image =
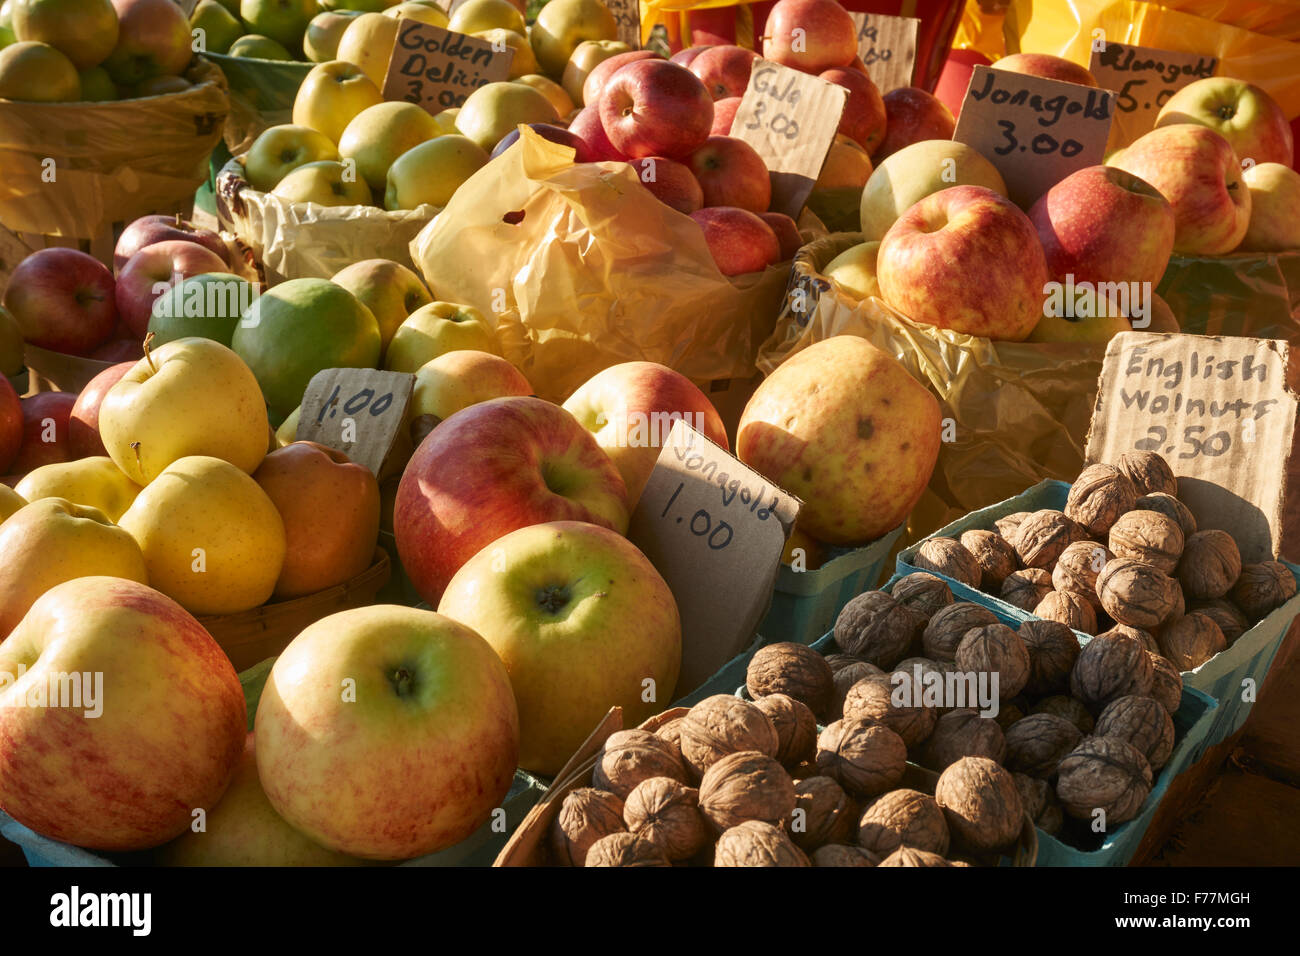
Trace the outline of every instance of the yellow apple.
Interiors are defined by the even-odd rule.
[[[389,345],[385,361],[385,368],[392,371],[415,373],[428,362],[442,354],[458,350],[477,350],[500,356],[501,352],[493,324],[474,307],[445,302],[433,302],[414,311],[398,328]]]
[[[420,277],[404,265],[385,259],[367,259],[352,264],[335,274],[330,281],[345,288],[373,313],[379,325],[382,347],[386,349],[396,331],[409,315],[418,308],[431,302],[432,298]]]
[[[435,124],[439,132],[438,135],[445,135],[458,134],[459,132],[455,124],[456,119],[460,111],[460,107],[453,107],[442,110],[433,116]]]
[[[33,102],[74,102],[81,99],[81,80],[76,68],[71,60],[52,46],[37,41],[19,41],[0,50],[0,98]]]
[[[1044,315],[1036,325],[1026,341],[1033,342],[1062,342],[1105,343],[1118,333],[1133,330],[1129,320],[1121,315],[1115,315],[1077,319],[1058,316]]]
[[[23,477],[14,490],[29,502],[47,498],[61,498],[80,505],[96,508],[112,521],[117,522],[141,490],[139,485],[132,481],[107,456],[94,456],[37,467]]]
[[[236,613],[261,605],[271,597],[285,558],[286,542],[284,524],[274,504],[253,478],[228,462],[208,456],[188,456],[173,462],[141,492],[119,523],[139,544],[149,575],[149,584],[198,616]]]
[[[488,152],[463,135],[444,135],[425,142],[406,152],[393,163],[388,172],[384,204],[388,210],[410,210],[427,203],[439,208],[446,206],[460,185],[489,162]]]
[[[6,520],[27,503],[15,490],[6,485],[0,484],[0,523]]]
[[[456,350],[437,356],[418,370],[408,414],[411,440],[417,444],[438,424],[456,412],[475,404],[499,397],[533,395],[533,388],[523,374],[504,358],[487,352],[471,350]]]
[[[373,196],[368,185],[358,177],[355,167],[334,161],[318,161],[301,166],[288,173],[270,193],[289,202],[307,203],[311,202],[324,206],[336,206],[373,205]]]
[[[397,36],[399,23],[397,19],[372,12],[368,12],[355,17],[346,27],[338,43],[336,58],[356,65],[369,77],[376,87],[382,90],[390,56]]]
[[[43,42],[51,45],[70,59],[79,71],[101,64],[113,51],[119,39],[119,16],[110,0],[14,0],[9,6],[12,28],[18,40]]]
[[[543,123],[556,123],[560,117],[548,98],[534,88],[511,82],[487,83],[475,90],[466,100],[456,121],[457,129],[489,153],[500,139],[520,124]]]
[[[782,563],[788,566],[794,565],[796,561],[800,562],[800,571],[811,571],[819,569],[825,561],[827,554],[827,547],[796,525],[787,541],[782,554]]]
[[[296,433],[302,406],[296,407],[274,432],[276,442],[279,448],[292,443],[296,440]]]
[[[509,30],[522,35],[526,32],[524,17],[516,7],[507,0],[467,0],[452,11],[449,30],[470,35],[497,28]]]
[[[880,241],[870,241],[854,245],[837,256],[823,269],[823,274],[832,281],[840,291],[853,298],[861,300],[872,296],[881,297],[876,272],[876,264]]]
[[[428,112],[413,103],[389,101],[369,107],[358,114],[348,123],[339,141],[339,152],[343,158],[353,160],[360,175],[373,190],[385,190],[388,170],[395,160],[410,149],[439,135],[438,126]]]
[[[617,23],[607,7],[599,0],[550,0],[539,13],[530,34],[530,40],[542,70],[549,76],[557,79],[562,75],[564,68],[577,46],[585,40],[613,40],[617,38]]]
[[[513,80],[525,75],[535,73],[539,67],[530,44],[523,34],[504,28],[497,28],[474,33],[475,37],[486,40],[494,45],[494,49],[502,50],[507,46],[515,51],[511,61],[508,79]]]
[[[579,44],[564,67],[561,81],[562,87],[576,105],[584,105],[583,89],[587,77],[594,68],[605,60],[622,53],[631,52],[631,47],[626,43],[616,40],[589,40]]]
[[[1300,249],[1300,172],[1279,163],[1267,162],[1255,164],[1243,171],[1242,178],[1251,196],[1251,210],[1247,231],[1239,247],[1240,251],[1275,252]]]
[[[244,158],[245,173],[252,188],[261,192],[269,192],[291,171],[308,163],[327,160],[338,161],[340,157],[337,146],[327,135],[309,127],[293,124],[282,124],[265,129],[253,142]]]
[[[549,78],[538,73],[530,73],[515,79],[514,82],[528,86],[543,94],[551,103],[560,118],[568,117],[575,111],[576,106],[573,100],[560,84]]]
[[[379,89],[356,65],[340,60],[333,60],[318,65],[309,72],[302,82],[294,99],[292,120],[295,125],[311,128],[323,134],[337,144],[348,123],[361,111],[384,101]]]
[[[320,63],[336,60],[339,42],[348,25],[358,16],[358,12],[339,10],[319,12],[309,23],[304,34],[302,46],[305,54],[310,61]]]
[[[860,190],[864,187],[872,173],[872,165],[869,156],[854,142],[838,135],[830,147],[814,187],[816,189],[852,188]]]
[[[382,11],[385,16],[393,18],[406,18],[444,29],[448,27],[449,19],[446,13],[438,7],[423,3],[413,2],[401,2]]]

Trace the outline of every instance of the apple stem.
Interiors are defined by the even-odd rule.
[[[142,346],[145,358],[149,365],[151,372],[157,374],[157,369],[152,360],[150,350],[151,343],[155,336],[155,332],[149,331],[144,338]]]
[[[134,441],[129,443],[129,447],[133,450],[138,468],[143,474],[143,468],[140,451],[140,441]]]
[[[183,223],[183,219],[181,213],[177,212],[175,215],[175,226],[178,228],[182,227]]]

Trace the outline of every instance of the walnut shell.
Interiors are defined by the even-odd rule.
[[[1094,725],[1094,718],[1085,705],[1076,698],[1062,694],[1044,698],[1031,708],[1031,714],[1053,714],[1069,721],[1085,735],[1092,733]]]
[[[844,703],[843,718],[868,720],[889,728],[899,735],[908,748],[918,747],[929,735],[938,717],[936,709],[921,705],[923,689],[912,676],[898,674],[886,680],[871,678],[860,681],[849,690]]]
[[[1057,794],[1066,812],[1077,819],[1091,820],[1098,809],[1104,811],[1107,830],[1136,816],[1151,791],[1153,776],[1146,758],[1128,742],[1116,738],[1095,736],[1084,739],[1076,749],[1062,760],[1058,768]]]
[[[1013,544],[1022,564],[1027,568],[1051,569],[1066,547],[1073,542],[1084,539],[1088,536],[1086,530],[1064,513],[1050,509],[1043,509],[1032,513],[1022,521],[1017,530]]]
[[[1095,736],[1122,739],[1134,746],[1147,760],[1153,773],[1158,773],[1170,757],[1175,742],[1175,730],[1170,714],[1165,707],[1152,697],[1129,696],[1115,700],[1102,711],[1096,723]]]
[[[777,732],[778,742],[777,761],[788,768],[793,768],[814,758],[816,749],[817,719],[812,710],[803,703],[784,694],[770,694],[755,701],[755,705],[767,715]]]
[[[795,794],[793,782],[789,774],[774,758],[756,751],[745,751],[727,756],[714,763],[705,773],[699,789],[699,807],[701,812],[720,832],[748,820],[760,820],[780,825],[795,807]]]
[[[728,694],[719,694],[706,698],[693,706],[682,719],[680,739],[683,760],[699,778],[716,762],[729,754],[745,751],[757,751],[773,757],[778,753],[780,744],[777,732],[766,715],[752,703]]]
[[[770,694],[783,694],[804,704],[817,715],[824,716],[828,713],[834,699],[833,672],[823,656],[806,645],[790,642],[779,642],[762,647],[752,657],[746,671],[746,687],[755,700]]]
[[[986,592],[995,593],[1000,589],[1006,577],[1018,568],[1019,560],[1014,548],[997,533],[983,530],[968,530],[961,535],[960,543],[969,553],[973,555],[981,570],[979,587]]]
[[[942,808],[955,844],[977,852],[990,851],[1009,846],[1017,840],[1023,826],[1024,811],[1018,790],[1010,773],[992,760],[979,757],[965,757],[945,769],[936,784],[935,799]]]
[[[954,602],[951,590],[945,581],[930,573],[918,571],[904,576],[897,581],[890,592],[895,601],[916,611],[927,619],[942,608]]]
[[[1120,697],[1132,695],[1142,696],[1150,694],[1152,679],[1152,666],[1146,651],[1137,641],[1120,635],[1097,636],[1082,648],[1070,678],[1071,695],[1094,712],[1098,712],[1112,701]]]
[[[1120,517],[1110,529],[1108,542],[1111,551],[1115,557],[1128,558],[1153,566],[1167,574],[1173,573],[1184,548],[1185,540],[1181,527],[1172,519],[1156,511],[1132,510]]]
[[[681,750],[680,741],[683,717],[678,717],[666,722],[654,731],[655,735],[670,743],[680,755]]]
[[[564,865],[584,867],[589,848],[598,840],[613,833],[622,832],[625,828],[623,816],[624,802],[612,793],[592,787],[574,789],[564,799],[550,829],[550,844],[556,859]]]
[[[888,593],[881,591],[868,591],[854,598],[846,604],[836,619],[833,632],[836,644],[844,651],[882,668],[889,668],[907,655],[925,626],[925,618],[912,608],[900,604]]]
[[[1132,481],[1115,466],[1098,463],[1085,467],[1071,487],[1064,510],[1065,514],[1100,539],[1122,515],[1134,507],[1139,495]]]
[[[618,832],[603,837],[594,843],[586,855],[585,867],[668,867],[672,865],[658,848],[648,841],[628,832]]]
[[[956,673],[956,664],[951,661],[935,661],[921,657],[913,657],[900,662],[889,675],[890,680],[907,680],[911,682],[911,690],[914,694],[913,701],[933,710],[936,717],[952,709],[954,701],[948,699],[952,679],[948,675]]]
[[[715,847],[713,866],[718,867],[807,867],[811,865],[806,856],[779,827],[763,821],[749,820],[728,829],[721,834]]]
[[[994,528],[1000,536],[1013,545],[1020,525],[1031,513],[1027,511],[1023,511],[1010,514],[994,521]]]
[[[933,796],[905,787],[882,795],[866,806],[859,820],[857,839],[860,847],[879,857],[885,857],[901,846],[907,846],[932,852],[941,856],[948,852],[950,838],[944,814]]]
[[[1153,631],[1170,616],[1181,596],[1178,592],[1178,582],[1152,566],[1128,558],[1116,558],[1108,563],[1098,577],[1097,590],[1103,608],[1116,622]]]
[[[924,746],[921,757],[922,765],[939,772],[963,757],[981,756],[1002,764],[1006,751],[1004,732],[995,719],[980,716],[977,710],[970,708],[955,709],[940,717]]]
[[[648,731],[633,729],[614,732],[608,737],[597,759],[593,772],[593,785],[614,794],[624,801],[639,782],[654,777],[670,777],[684,783],[689,783],[687,772],[680,756],[671,743]]]
[[[854,659],[852,663],[848,663],[834,670],[834,680],[836,692],[836,700],[832,715],[837,719],[843,715],[843,709],[844,701],[851,687],[859,681],[871,677],[882,679],[887,678],[887,673],[874,665]]]
[[[1223,597],[1232,587],[1242,572],[1242,561],[1236,542],[1228,532],[1214,529],[1197,532],[1187,539],[1177,570],[1178,579],[1186,596],[1194,600],[1203,600]]]
[[[1006,766],[1010,769],[1036,778],[1049,779],[1055,775],[1057,766],[1062,758],[1076,747],[1082,738],[1082,732],[1067,719],[1048,713],[1028,715],[1014,724],[1006,732]]]
[[[881,867],[948,867],[954,865],[942,856],[928,851],[903,845],[897,849],[877,865]]]
[[[1255,622],[1261,620],[1275,609],[1290,600],[1298,592],[1295,577],[1285,565],[1277,561],[1265,561],[1244,566],[1232,589],[1232,599],[1244,613],[1248,622]]]
[[[698,808],[698,791],[668,777],[657,777],[642,781],[629,795],[624,806],[624,821],[629,831],[653,844],[671,861],[688,859],[704,848],[710,840],[711,835],[705,821]]]
[[[1148,451],[1137,451],[1121,454],[1116,464],[1119,470],[1129,478],[1140,497],[1154,493],[1162,493],[1177,496],[1177,479],[1167,461],[1159,454]]]
[[[1000,593],[1001,599],[1023,610],[1031,612],[1043,598],[1054,589],[1053,575],[1043,568],[1030,568],[1015,571],[1004,580]]]
[[[959,542],[950,538],[937,537],[927,539],[921,543],[911,562],[915,568],[946,576],[974,588],[979,588],[982,574],[981,567],[975,556]]]
[[[930,619],[923,632],[921,641],[924,654],[927,658],[937,661],[954,661],[958,645],[970,630],[979,627],[998,623],[997,617],[988,609],[970,602],[958,602],[942,609]]]
[[[1014,701],[1007,701],[1002,704],[993,718],[998,724],[1004,733],[1015,723],[1026,716],[1023,708]]]
[[[1103,633],[1107,635],[1120,635],[1138,641],[1146,651],[1159,653],[1159,647],[1155,636],[1149,631],[1123,624],[1117,624]]]
[[[806,852],[828,844],[842,843],[852,839],[856,823],[857,809],[855,802],[836,781],[829,777],[819,775],[810,777],[795,783],[796,804],[789,829],[792,840]]]
[[[901,779],[906,768],[907,752],[906,744],[898,734],[886,727],[861,719],[844,718],[829,725],[819,734],[816,761],[819,772],[834,779],[851,795],[862,797],[873,796],[893,788]]]
[[[1220,628],[1228,645],[1231,646],[1250,626],[1249,620],[1237,605],[1226,599],[1214,599],[1207,601],[1197,602],[1192,606],[1191,610],[1211,618]],[[1247,569],[1242,569],[1244,578]]]
[[[1139,498],[1135,505],[1135,509],[1158,512],[1178,524],[1184,536],[1184,541],[1198,530],[1196,519],[1189,509],[1175,497],[1167,493],[1155,492]]]
[[[1012,776],[1019,792],[1026,812],[1032,819],[1036,827],[1051,835],[1058,834],[1063,823],[1063,812],[1054,790],[1047,780],[1031,777],[1025,774],[1013,772]]]
[[[1058,621],[1046,620],[1032,620],[1022,623],[1017,633],[1029,657],[1029,672],[1024,691],[1032,697],[1046,696],[1065,690],[1068,686],[1069,675],[1080,652],[1079,640],[1069,626]]]
[[[1171,714],[1176,713],[1181,705],[1181,700],[1183,685],[1181,674],[1173,663],[1159,654],[1147,652],[1153,666],[1153,677],[1151,695],[1157,701]]]
[[[811,855],[811,862],[813,867],[873,867],[879,864],[879,858],[858,847],[839,844],[830,844],[818,848]]]
[[[1227,641],[1222,631],[1212,618],[1204,613],[1193,611],[1163,628],[1157,638],[1162,656],[1166,657],[1181,671],[1190,671],[1200,666],[1227,647]]]
[[[1046,620],[1061,623],[1072,629],[1088,634],[1093,634],[1097,629],[1097,620],[1096,613],[1091,602],[1079,594],[1063,591],[1052,591],[1035,607],[1032,613],[1037,617]]]
[[[1065,548],[1052,571],[1051,580],[1054,589],[1076,594],[1084,598],[1098,610],[1100,605],[1096,590],[1096,580],[1099,573],[1113,556],[1109,550],[1097,542],[1089,540],[1072,542]]]
[[[996,691],[1001,700],[1009,700],[1021,692],[1027,682],[1029,674],[1029,658],[1027,650],[1015,631],[999,622],[972,629],[963,638],[956,651],[956,666],[959,671],[996,674],[998,681]]]

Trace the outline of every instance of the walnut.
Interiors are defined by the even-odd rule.
[[[1136,503],[1134,509],[1158,512],[1177,523],[1184,536],[1184,541],[1197,531],[1197,523],[1189,508],[1175,497],[1167,493],[1156,492],[1143,496]]]
[[[1167,658],[1181,671],[1193,671],[1227,647],[1227,642],[1221,629],[1210,616],[1195,611],[1178,619],[1163,629],[1157,637],[1162,655]]]
[[[1155,493],[1177,495],[1177,480],[1168,462],[1157,453],[1146,451],[1139,451],[1121,454],[1117,463],[1118,469],[1130,479],[1139,496]]]
[[[818,775],[799,781],[795,784],[796,803],[789,829],[792,840],[805,851],[810,851],[827,844],[841,843],[852,839],[857,815],[857,805],[831,777]]]
[[[893,788],[902,777],[906,767],[907,748],[901,737],[890,729],[862,719],[843,718],[829,725],[819,734],[816,761],[819,772],[833,778],[850,794],[861,797],[872,796]]]
[[[1179,599],[1178,584],[1175,580],[1152,566],[1128,558],[1116,558],[1108,563],[1098,577],[1097,590],[1103,608],[1116,622],[1153,631],[1172,614]]]
[[[911,789],[898,789],[882,795],[866,806],[859,820],[857,840],[862,848],[879,857],[885,857],[902,845],[932,852],[941,856],[947,853],[950,840],[945,815],[933,796]]]
[[[1051,573],[1051,583],[1056,590],[1073,593],[1084,598],[1097,609],[1101,608],[1096,591],[1096,580],[1099,573],[1113,556],[1109,549],[1094,541],[1084,540],[1071,543],[1063,551]]]
[[[1139,495],[1132,481],[1117,468],[1104,464],[1093,464],[1084,468],[1070,488],[1064,510],[1066,515],[1087,529],[1089,533],[1099,538],[1106,534],[1119,517],[1133,508]]]
[[[1079,639],[1068,626],[1058,621],[1046,620],[1031,620],[1022,623],[1017,633],[1029,656],[1029,675],[1024,688],[1025,692],[1034,697],[1049,695],[1067,689],[1069,676],[1080,651]]]
[[[1015,631],[999,622],[972,629],[963,638],[956,651],[956,663],[958,671],[985,672],[997,675],[997,692],[1001,700],[1008,700],[1016,696],[1024,687],[1029,677],[1029,658],[1026,648]]]
[[[669,742],[648,731],[634,729],[615,732],[610,735],[597,759],[593,774],[593,786],[609,791],[624,800],[639,783],[652,777],[670,777],[684,783],[689,782],[686,769],[678,753]]]
[[[1057,794],[1066,812],[1072,817],[1092,821],[1096,810],[1104,810],[1106,830],[1135,817],[1151,791],[1153,776],[1146,758],[1128,742],[1114,737],[1088,737],[1071,753],[1062,760],[1058,768]]]
[[[769,718],[777,732],[778,740],[777,760],[786,767],[791,768],[812,759],[816,752],[817,719],[812,710],[803,703],[784,694],[770,694],[759,699],[754,703]]]
[[[658,848],[648,841],[628,832],[619,832],[604,836],[592,845],[586,856],[585,867],[668,867],[672,865]]]
[[[1051,569],[1069,544],[1087,538],[1087,532],[1076,522],[1062,512],[1049,509],[1044,509],[1032,513],[1022,521],[1017,530],[1013,544],[1022,563],[1027,568]]]
[[[928,737],[938,717],[937,710],[921,705],[922,688],[912,676],[896,675],[899,680],[869,678],[858,682],[849,690],[844,703],[844,718],[869,720],[889,728],[899,735],[909,748],[917,747]],[[896,692],[905,703],[895,703]]]
[[[981,566],[975,556],[959,542],[950,538],[935,537],[927,539],[921,543],[911,562],[914,567],[949,577],[973,588],[979,588],[982,574]]]
[[[1183,551],[1185,540],[1181,528],[1174,520],[1156,511],[1134,510],[1122,516],[1111,528],[1109,534],[1109,547],[1115,557],[1130,558],[1155,567],[1167,574],[1172,574]]]
[[[942,609],[930,619],[922,634],[922,649],[927,658],[938,661],[955,661],[957,647],[968,632],[974,628],[998,623],[997,617],[987,608],[968,602],[958,602]]]
[[[995,593],[1000,589],[1006,577],[1018,568],[1018,557],[1013,547],[997,533],[981,530],[968,530],[961,535],[960,543],[969,553],[973,555],[981,570],[979,587],[986,592]]]
[[[954,865],[942,856],[928,851],[907,846],[901,846],[879,863],[879,867],[948,867]]]
[[[852,599],[841,611],[834,624],[834,638],[837,645],[846,652],[882,668],[888,668],[906,656],[926,624],[925,618],[912,608],[900,604],[888,593],[881,591],[868,591]]]
[[[827,716],[834,699],[833,672],[823,656],[806,645],[790,642],[782,642],[768,645],[759,649],[751,659],[746,672],[746,686],[751,696],[756,699],[771,694],[783,694],[803,703],[818,716]]]
[[[721,834],[715,847],[713,866],[718,867],[809,867],[810,863],[805,855],[778,826],[763,821],[749,820],[728,829]]]
[[[1094,718],[1082,702],[1073,697],[1065,695],[1055,695],[1041,699],[1031,710],[1031,714],[1053,714],[1069,721],[1084,734],[1090,734],[1094,726]]]
[[[818,848],[811,855],[811,862],[814,867],[872,867],[878,865],[880,859],[858,847],[835,844],[830,844]]]
[[[1053,575],[1046,570],[1039,567],[1015,571],[1005,579],[1000,592],[1001,599],[1023,610],[1031,612],[1044,597],[1053,590]]]
[[[743,751],[757,751],[775,757],[779,749],[780,741],[776,730],[766,715],[752,703],[728,694],[719,694],[706,698],[693,706],[682,719],[680,738],[683,760],[697,776],[702,776],[713,763],[730,754]]]
[[[1159,647],[1154,635],[1149,631],[1123,624],[1117,624],[1102,634],[1109,635],[1120,635],[1138,641],[1148,652],[1159,653]]]
[[[949,675],[956,672],[956,664],[951,661],[935,661],[921,657],[913,657],[900,662],[889,675],[889,679],[900,681],[905,679],[912,682],[913,701],[934,710],[936,717],[951,709],[946,690],[950,683]],[[899,674],[904,676],[895,678]]]
[[[1036,827],[1051,835],[1058,834],[1063,823],[1063,815],[1061,807],[1054,790],[1047,780],[1013,772],[1012,776],[1019,792],[1026,812],[1032,819]]]
[[[1235,540],[1227,532],[1212,529],[1196,532],[1187,539],[1177,570],[1178,578],[1186,595],[1194,600],[1221,598],[1232,588],[1242,571],[1241,557]]]
[[[1279,561],[1267,561],[1243,566],[1232,590],[1232,598],[1244,613],[1249,622],[1259,621],[1293,597],[1297,591],[1296,581],[1291,571]]]
[[[1014,543],[1020,524],[1032,513],[1025,511],[1013,513],[995,521],[994,527],[998,534],[1010,543]]]
[[[1006,733],[1006,766],[1011,770],[1021,772],[1033,777],[1048,779],[1055,775],[1057,766],[1062,758],[1076,747],[1082,738],[1082,732],[1066,718],[1047,713],[1039,713],[1025,717],[1011,726]]]
[[[834,670],[834,681],[836,693],[836,698],[833,710],[833,716],[837,719],[843,715],[843,705],[848,692],[854,684],[861,680],[871,677],[883,679],[887,677],[886,672],[871,664],[854,659],[852,663],[846,664]]]
[[[550,841],[554,855],[562,864],[579,867],[584,866],[589,849],[598,839],[613,833],[622,832],[625,828],[623,817],[624,803],[614,794],[592,787],[574,789],[565,798],[551,826]]]
[[[688,859],[705,847],[710,839],[710,833],[698,807],[698,791],[668,777],[657,777],[643,781],[629,794],[624,807],[624,820],[630,832],[652,843],[671,861]]]
[[[939,772],[963,757],[972,756],[986,757],[1000,763],[1004,760],[1006,749],[1003,730],[994,719],[983,717],[973,708],[961,708],[950,711],[939,718],[929,738],[925,743],[921,757],[922,765]]]
[[[1168,760],[1173,748],[1175,735],[1174,725],[1167,709],[1152,697],[1127,696],[1115,700],[1104,709],[1096,722],[1095,737],[1123,739],[1136,748],[1147,760],[1153,773],[1158,773]]]
[[[1002,703],[993,719],[1005,733],[1011,726],[1026,715],[1023,708],[1014,701]]]
[[[1181,700],[1183,685],[1181,674],[1176,666],[1166,658],[1156,653],[1147,652],[1153,666],[1153,677],[1151,695],[1157,701],[1171,714],[1176,713],[1181,705]]]
[[[1248,618],[1237,605],[1225,599],[1214,599],[1207,601],[1197,602],[1192,606],[1191,610],[1211,618],[1220,628],[1228,645],[1231,646],[1251,626]],[[1242,577],[1244,578],[1248,569],[1244,567]]]
[[[1096,636],[1082,648],[1070,678],[1071,694],[1094,712],[1098,712],[1108,703],[1122,696],[1149,694],[1152,682],[1152,666],[1147,653],[1137,641],[1120,635]]]
[[[946,582],[931,573],[918,571],[904,576],[897,581],[890,592],[895,601],[916,611],[927,619],[942,608],[954,602],[952,593]]]
[[[1063,591],[1052,591],[1035,607],[1032,613],[1038,618],[1061,623],[1073,629],[1092,635],[1097,629],[1097,618],[1091,602],[1079,594]]]
[[[1016,785],[1009,772],[990,759],[978,757],[965,757],[945,769],[936,784],[935,798],[943,809],[954,843],[977,852],[990,851],[1012,845],[1019,837],[1024,821],[1024,810]]]
[[[720,832],[747,820],[761,820],[776,824],[783,822],[795,807],[794,785],[789,773],[772,757],[756,751],[743,751],[723,758],[714,763],[705,773],[699,789],[699,809]]]
[[[655,735],[667,741],[675,747],[678,753],[681,753],[680,740],[683,717],[678,717],[663,724],[654,731]]]

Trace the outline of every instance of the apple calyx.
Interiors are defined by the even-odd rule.
[[[415,680],[411,671],[404,666],[400,666],[390,675],[389,679],[398,697],[410,697],[413,691]]]
[[[538,606],[543,610],[552,615],[557,614],[569,604],[571,596],[567,588],[561,585],[551,585],[542,588],[537,592],[536,599]]]

